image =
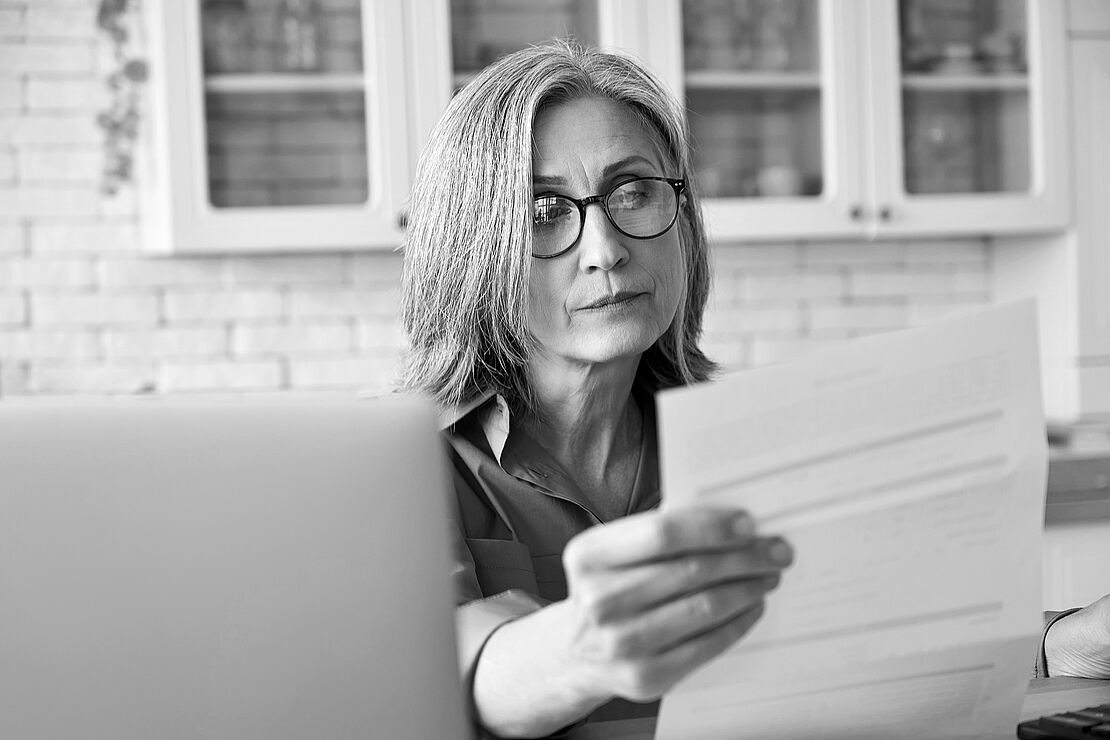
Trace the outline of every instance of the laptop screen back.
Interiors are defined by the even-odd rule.
[[[232,402],[201,406],[166,402],[112,403],[81,407],[0,405],[0,737],[28,740],[77,737],[110,739],[468,738],[455,654],[446,524],[448,485],[443,454],[429,411],[415,402],[391,400],[334,404]]]

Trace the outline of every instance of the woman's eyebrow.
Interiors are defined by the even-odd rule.
[[[654,162],[641,155],[631,155],[615,162],[609,164],[603,169],[602,174],[604,180],[634,164],[643,164],[653,168],[657,167]]]
[[[533,175],[533,184],[546,186],[557,185],[562,185],[566,184],[566,180],[564,177],[556,175]]]
[[[640,155],[632,155],[608,164],[602,169],[602,180],[607,179],[633,165],[639,164],[646,165],[652,168],[657,168],[656,164],[649,159]],[[568,181],[561,175],[533,175],[533,185],[538,186],[550,186],[565,185]]]

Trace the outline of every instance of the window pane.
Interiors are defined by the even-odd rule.
[[[454,71],[459,75],[471,75],[506,53],[556,37],[572,37],[588,45],[598,45],[597,18],[597,0],[451,0],[452,55]]]
[[[1030,187],[1030,148],[1027,95],[1024,91],[922,92],[907,91],[902,98],[907,125],[905,146],[906,160],[906,193],[925,194],[1028,191]]]
[[[358,0],[199,0],[201,5],[209,200],[216,207],[250,207],[357,204],[368,200],[366,117],[361,5]]]
[[[981,0],[971,4],[962,0],[900,0],[903,127],[906,193],[927,194],[1028,191],[1031,186],[1031,156],[1029,82],[1026,54],[1026,3],[1022,0]]]
[[[762,91],[722,93],[718,91],[688,91],[690,125],[694,141],[694,164],[703,193],[706,197],[791,197],[820,195],[823,189],[820,125],[820,95],[814,91]]]
[[[695,169],[704,194],[710,197],[803,197],[820,195],[825,185],[821,131],[822,103],[819,51],[819,7],[815,0],[688,0],[682,4],[683,20],[686,102],[695,146]]]
[[[361,92],[333,93],[298,92],[225,95],[221,93],[207,95],[206,106],[209,133],[208,158],[211,203],[218,207],[251,207],[363,203],[368,199],[364,98]]]
[[[687,70],[774,70],[815,71],[819,70],[818,49],[818,9],[815,0],[686,0],[682,6],[685,64]]]

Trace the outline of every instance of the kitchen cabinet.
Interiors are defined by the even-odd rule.
[[[421,147],[453,92],[480,68],[504,52],[560,34],[634,55],[645,62],[686,101],[696,148],[694,164],[713,240],[843,238],[1050,231],[1064,228],[1070,217],[1066,171],[1064,6],[1031,0],[873,0],[446,0],[193,0],[148,6],[153,74],[148,215],[152,249],[174,253],[394,248],[402,239],[403,209]],[[289,45],[307,26],[316,57],[298,62]]]
[[[153,251],[178,254],[396,248],[403,238],[404,206],[421,149],[454,89],[503,52],[557,35],[570,35],[598,45],[599,0],[492,2],[481,0],[189,0],[146,6],[152,79],[146,143],[152,157],[144,172],[146,242]]]
[[[1063,229],[1070,219],[1066,158],[1064,11],[1062,3],[1014,0],[968,3],[949,0],[738,0],[666,0],[653,4],[649,20],[628,24],[617,44],[644,57],[687,101],[709,226],[717,238],[882,237],[960,233],[1025,233]],[[629,15],[640,5],[623,2]]]
[[[407,15],[416,11],[407,4],[372,0],[274,0],[190,0],[145,4],[152,76],[149,126],[145,126],[152,158],[142,188],[149,197],[143,208],[150,249],[170,253],[262,252],[280,250],[394,248],[400,241],[399,215],[407,192],[423,114],[410,92],[423,65],[406,42]]]

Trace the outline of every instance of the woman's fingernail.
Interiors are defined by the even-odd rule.
[[[793,548],[783,540],[777,539],[772,541],[767,550],[768,557],[776,563],[785,564],[789,564],[793,559]]]
[[[740,515],[733,521],[733,532],[737,537],[744,538],[748,538],[754,535],[755,531],[755,524],[749,515]]]

